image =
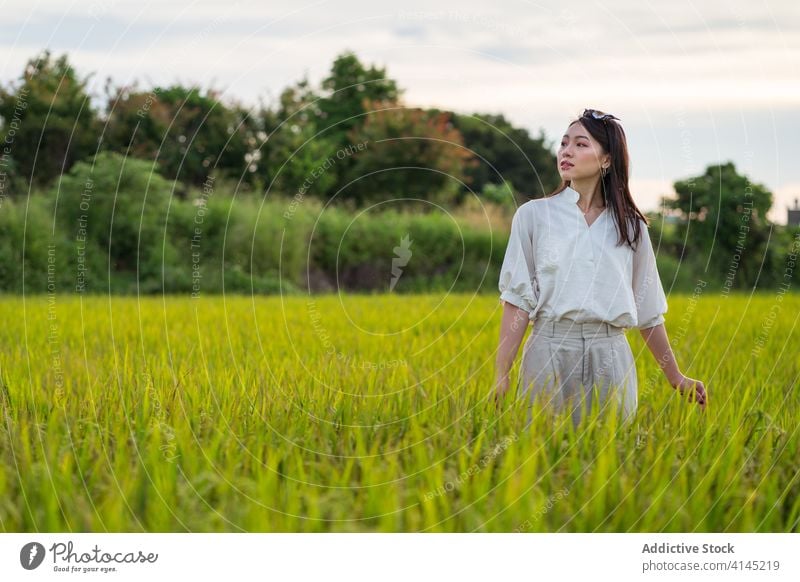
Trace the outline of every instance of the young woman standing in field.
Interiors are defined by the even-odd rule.
[[[615,399],[626,422],[632,419],[638,406],[637,375],[632,351],[624,333],[626,328],[637,327],[672,387],[683,393],[691,392],[703,411],[709,400],[703,382],[686,377],[678,367],[663,324],[667,306],[647,228],[647,220],[634,203],[628,187],[629,161],[625,134],[617,117],[588,109],[568,126],[558,151],[558,167],[562,182],[559,188],[545,198],[528,201],[516,210],[499,282],[503,312],[496,364],[495,402],[499,405],[509,387],[509,373],[528,324],[534,327],[523,348],[518,396],[528,400],[529,408],[537,397],[558,411],[569,410],[575,426],[596,402],[601,408]]]

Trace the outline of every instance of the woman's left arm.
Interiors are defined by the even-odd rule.
[[[657,268],[655,254],[646,224],[643,220],[641,238],[633,254],[632,267],[632,288],[634,295],[638,327],[642,336],[673,388],[684,394],[687,390],[695,395],[696,401],[704,411],[708,398],[703,382],[686,377],[682,374],[676,361],[664,325],[664,315],[668,309],[666,298]]]
[[[688,377],[682,374],[676,360],[669,341],[664,324],[663,323],[652,327],[640,329],[642,337],[664,373],[671,386],[684,394],[687,390],[694,393],[696,401],[704,411],[708,400],[708,396],[703,382]]]

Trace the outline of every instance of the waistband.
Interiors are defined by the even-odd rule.
[[[572,320],[567,319],[555,320],[539,317],[534,320],[532,333],[536,333],[551,337],[593,338],[598,337],[608,337],[623,334],[626,329],[603,322],[592,322],[578,323]]]

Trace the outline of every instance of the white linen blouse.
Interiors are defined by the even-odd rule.
[[[558,320],[566,318],[579,323],[599,321],[620,327],[645,329],[663,323],[668,308],[665,294],[657,270],[655,256],[646,223],[640,219],[642,235],[635,252],[627,244],[616,246],[618,235],[610,208],[605,208],[590,226],[577,204],[580,194],[569,186],[553,196],[529,201],[520,206],[513,217],[510,236],[499,278],[500,299],[528,311],[531,322],[538,316]]]

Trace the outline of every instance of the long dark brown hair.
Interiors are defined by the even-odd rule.
[[[614,218],[618,235],[617,245],[627,244],[633,249],[641,234],[640,218],[648,225],[648,220],[633,201],[629,188],[629,159],[626,136],[621,124],[615,118],[597,119],[588,114],[584,114],[572,121],[568,127],[579,122],[602,147],[605,153],[610,154],[611,164],[605,176],[600,178],[599,187],[605,203]],[[562,180],[560,186],[548,196],[555,195],[571,184],[569,180]]]

